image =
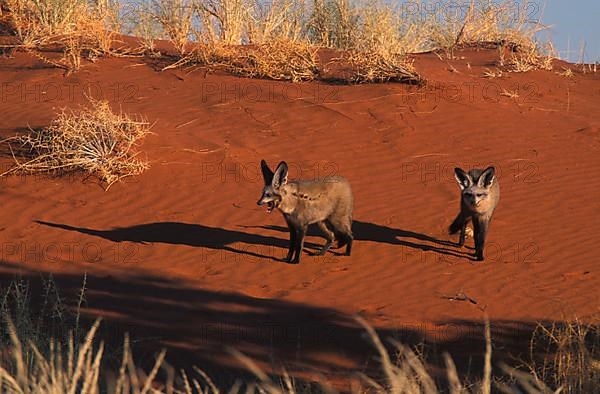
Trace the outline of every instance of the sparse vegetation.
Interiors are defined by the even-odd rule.
[[[346,60],[352,72],[345,78],[351,82],[358,83],[385,82],[392,81],[415,83],[421,83],[422,79],[415,69],[411,61],[403,58],[396,58],[372,52],[366,52],[350,51]]]
[[[135,365],[127,334],[120,352],[120,368],[112,372],[106,363],[105,344],[98,336],[99,320],[82,330],[79,317],[85,297],[86,281],[84,276],[81,293],[67,304],[51,277],[44,281],[39,310],[34,311],[30,282],[19,278],[0,288],[0,323],[3,333],[0,354],[0,390],[21,393],[93,393],[106,392],[123,394],[160,393],[220,393],[220,388],[199,368],[191,367],[187,373],[182,370],[177,374],[166,363],[166,351],[158,352],[152,368],[146,373]],[[380,379],[362,375],[363,385],[359,392],[392,393],[439,393],[445,386],[450,393],[490,393],[493,389],[506,393],[582,393],[595,392],[600,378],[600,331],[597,325],[583,324],[577,321],[565,324],[540,325],[533,335],[531,343],[531,371],[527,372],[500,364],[500,369],[505,375],[492,376],[492,339],[489,321],[485,325],[485,343],[481,344],[485,351],[482,377],[475,382],[468,380],[462,381],[450,355],[443,355],[446,371],[446,379],[435,379],[429,369],[427,360],[413,349],[392,340],[393,352],[388,351],[374,329],[364,320],[358,319],[378,355],[382,373]],[[256,378],[258,382],[248,383],[248,389],[271,394],[298,393],[293,377],[285,372],[276,379],[260,369],[251,359],[235,350],[230,351]],[[243,388],[238,381],[228,392],[237,393]],[[330,387],[323,386],[323,391],[331,391]]]
[[[567,68],[563,67],[561,72],[556,72],[557,74],[568,78],[572,78],[574,75],[573,70],[572,72],[571,68]]]
[[[600,327],[596,324],[587,324],[577,321],[563,323],[540,324],[533,335],[530,349],[532,362],[531,367],[532,374],[542,381],[546,382],[553,387],[561,387],[564,394],[597,392],[600,384]]]
[[[416,1],[409,9],[381,0],[315,0],[310,2],[285,0],[264,3],[258,0],[141,0],[120,8],[118,2],[109,0],[84,1],[50,0],[2,0],[20,45],[43,61],[72,72],[82,67],[82,59],[92,60],[102,55],[116,54],[113,48],[117,32],[121,31],[138,36],[140,47],[129,51],[144,55],[161,56],[155,48],[157,40],[168,39],[180,58],[172,66],[195,64],[212,67],[222,67],[231,72],[249,77],[283,79],[298,81],[318,78],[325,65],[319,63],[316,53],[319,48],[330,48],[340,51],[339,59],[350,64],[350,71],[341,78],[349,82],[383,82],[388,81],[423,82],[412,66],[410,54],[428,51],[441,51],[452,57],[455,49],[464,46],[494,46],[499,48],[499,66],[513,72],[525,72],[534,69],[552,69],[552,51],[535,42],[535,34],[544,27],[539,20],[527,19],[528,3],[472,1],[468,7],[456,7],[452,3],[432,9]],[[39,50],[56,44],[63,49],[63,58],[53,59]]]
[[[502,96],[504,96],[513,99],[519,98],[519,94],[518,91],[513,91],[505,89],[504,88],[502,92],[500,92],[501,97]]]
[[[17,39],[17,47],[24,49],[43,61],[54,66],[65,69],[67,74],[80,70],[82,57],[91,60],[104,55],[113,54],[113,45],[117,32],[121,29],[118,7],[116,3],[110,0],[98,0],[91,2],[84,0],[2,0],[2,6],[7,12],[8,22]],[[56,48],[63,53],[62,59],[48,56],[45,52]]]
[[[495,78],[500,78],[504,75],[503,74],[502,70],[497,69],[493,71],[488,69],[487,68],[483,75],[486,78],[492,79]]]
[[[61,174],[80,171],[97,177],[106,184],[106,189],[119,180],[126,177],[140,174],[148,167],[147,163],[138,157],[137,145],[142,138],[149,133],[150,124],[141,117],[134,118],[122,113],[117,114],[112,111],[107,101],[97,101],[90,99],[91,108],[84,108],[76,111],[63,109],[47,128],[31,130],[28,134],[16,136],[5,140],[12,152],[15,164],[12,168],[2,174],[21,173],[33,174],[38,173],[48,173]]]
[[[278,80],[289,80],[295,82],[313,80],[318,76],[318,61],[317,52],[315,48],[302,43],[283,39],[281,40],[256,45],[249,48],[245,48],[238,46],[211,45],[205,44],[196,48],[186,56],[174,64],[168,66],[164,69],[180,67],[186,65],[198,65],[218,67],[240,76]]]

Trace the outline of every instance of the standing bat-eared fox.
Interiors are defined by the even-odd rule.
[[[327,241],[317,255],[324,255],[332,245],[334,240],[338,239],[338,247],[346,246],[346,255],[350,256],[353,239],[352,231],[353,195],[348,181],[344,177],[333,176],[312,180],[304,180],[288,181],[288,166],[284,161],[280,162],[274,173],[263,159],[260,164],[264,181],[264,186],[261,198],[257,202],[258,206],[267,204],[269,214],[275,208],[282,212],[290,232],[290,242],[286,262],[299,263],[308,226],[317,223]]]
[[[489,167],[484,170],[478,169],[473,169],[467,172],[459,168],[455,168],[455,177],[461,190],[460,211],[456,218],[449,227],[449,234],[455,234],[460,231],[458,246],[463,247],[465,239],[466,225],[470,219],[473,224],[473,229],[475,245],[475,258],[480,261],[484,260],[483,252],[486,235],[488,230],[493,213],[498,203],[500,196],[499,184],[496,178],[494,167]]]

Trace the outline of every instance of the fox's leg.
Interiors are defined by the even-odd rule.
[[[468,217],[460,211],[457,216],[449,227],[449,234],[454,234],[460,231],[458,245],[460,247],[464,246],[465,238],[466,226],[468,221]]]
[[[328,224],[333,228],[334,233],[340,238],[338,247],[346,246],[346,250],[345,255],[349,256],[351,253],[353,238],[351,227],[352,225],[352,219],[350,216],[346,216],[342,218],[328,218]]]
[[[333,232],[328,228],[325,222],[326,221],[321,221],[317,223],[319,228],[320,228],[324,235],[326,239],[326,243],[324,245],[318,253],[319,257],[323,255],[329,250],[332,245],[334,240],[335,240],[335,236]]]
[[[337,240],[337,244],[335,247],[336,249],[341,248],[347,244],[347,241],[345,236],[331,223],[329,219],[326,219],[324,222],[328,229],[328,230],[334,234],[334,240]]]
[[[286,219],[290,233],[290,240],[289,244],[288,253],[285,259],[284,260],[288,262],[292,261],[293,256],[296,246],[296,237],[297,239],[296,229],[294,225],[288,221]]]
[[[305,225],[303,226],[298,227],[296,237],[296,253],[294,258],[291,263],[299,263],[304,244],[304,239],[306,234],[307,228]]]
[[[345,235],[347,239],[346,253],[345,254],[346,256],[350,256],[353,242],[353,235],[350,233],[349,233]]]
[[[459,240],[458,244],[460,248],[461,247],[464,245],[466,236],[466,229],[468,221],[469,220],[464,220],[460,230]]]
[[[478,261],[483,261],[484,259],[483,253],[485,241],[486,236],[489,224],[489,218],[482,216],[473,216],[473,224],[475,243],[475,250],[476,248],[475,256]]]

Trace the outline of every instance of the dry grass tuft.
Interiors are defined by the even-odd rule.
[[[18,39],[18,47],[30,52],[39,59],[54,66],[65,69],[69,73],[76,71],[81,67],[81,61],[82,57],[93,59],[103,55],[113,55],[117,53],[112,48],[116,40],[116,34],[121,29],[118,4],[112,0],[98,0],[91,2],[83,0],[4,0],[4,5],[7,11],[8,22]],[[63,51],[63,59],[51,59],[41,53],[43,49],[56,50],[56,47]]]
[[[254,78],[263,78],[277,80],[287,80],[295,82],[313,80],[319,75],[317,48],[300,42],[283,39],[251,46],[227,46],[219,44],[201,44],[192,52],[172,65],[165,67],[167,69],[189,65],[198,65],[224,69],[233,74]]]
[[[187,0],[153,0],[146,3],[141,3],[140,8],[137,10],[138,20],[134,21],[135,31],[141,33],[146,45],[153,40],[153,34],[160,34],[156,27],[160,26],[164,37],[165,35],[181,55],[185,55],[191,45],[189,43],[193,30],[193,25],[195,13],[194,2]]]
[[[100,324],[99,318],[90,329],[81,343],[76,342],[71,335],[66,344],[51,340],[49,349],[45,354],[32,343],[22,343],[18,332],[10,322],[7,325],[12,344],[10,351],[14,360],[9,365],[0,365],[0,391],[5,392],[28,394],[40,393],[49,394],[96,394],[100,392],[100,383],[103,371],[104,342],[96,342],[96,334]],[[153,367],[147,375],[135,366],[130,349],[128,336],[125,336],[121,366],[116,378],[109,378],[104,385],[109,392],[117,394],[176,393],[193,394],[192,387],[199,389],[201,384],[195,379],[190,379],[184,374],[178,379],[183,382],[183,390],[177,390],[171,381],[165,391],[158,391],[159,384],[156,380],[159,368],[163,367],[166,351],[161,351],[157,356]],[[31,349],[33,357],[30,361],[25,358],[27,348]]]
[[[389,82],[389,81],[404,82],[419,84],[425,82],[416,71],[411,60],[401,55],[393,56],[384,56],[378,53],[372,52],[366,52],[350,51],[346,60],[352,71],[347,78],[349,82],[358,83]]]
[[[574,74],[571,68],[562,67],[562,71],[555,73],[557,74],[564,77],[570,78],[574,77]]]
[[[289,40],[276,40],[276,41],[260,44],[252,48],[240,52],[236,57],[236,61],[230,66],[230,70],[236,74],[248,77],[255,77],[272,79],[277,80],[289,80],[295,82],[313,80],[319,73],[317,49],[306,44],[294,42]]]
[[[510,97],[508,98],[514,99],[519,98],[519,94],[518,91],[512,91],[505,89],[501,92],[500,93],[501,96]]]
[[[588,393],[597,392],[600,384],[600,326],[596,324],[584,324],[578,321],[559,323],[538,326],[533,336],[530,349],[532,362],[531,369],[534,376],[554,387],[561,388],[563,393]]]
[[[16,165],[1,175],[13,173],[55,173],[60,174],[80,171],[97,177],[106,184],[106,190],[121,178],[141,174],[149,165],[139,158],[136,149],[139,140],[149,133],[150,124],[142,117],[132,118],[122,113],[114,114],[106,101],[89,100],[94,109],[86,108],[79,111],[67,111],[63,109],[47,128],[32,130],[29,134],[6,139],[13,154]],[[15,152],[16,151],[28,161],[20,161]]]
[[[504,75],[503,74],[502,70],[497,69],[494,71],[487,69],[484,72],[483,76],[486,78],[492,79],[496,78],[500,78]]]
[[[512,72],[527,72],[533,70],[544,70],[551,71],[553,68],[553,63],[552,48],[549,48],[546,55],[543,55],[541,50],[537,44],[532,44],[526,47],[519,47],[516,51],[512,52],[510,58],[506,61],[507,71]]]

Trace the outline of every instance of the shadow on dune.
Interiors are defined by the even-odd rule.
[[[38,224],[98,237],[114,242],[159,243],[200,247],[211,249],[219,249],[250,256],[274,260],[280,260],[272,256],[260,254],[250,250],[237,249],[229,245],[238,242],[253,245],[259,245],[283,248],[287,248],[288,244],[287,240],[273,237],[201,225],[176,222],[158,222],[105,230],[98,230],[41,221],[36,221]]]
[[[182,245],[224,250],[239,254],[279,261],[281,259],[254,251],[235,248],[229,245],[238,242],[253,245],[275,247],[286,250],[289,242],[287,237],[281,238],[201,225],[176,222],[160,222],[143,224],[127,227],[99,230],[41,221],[35,222],[47,226],[103,238],[114,242],[159,243]],[[443,255],[476,261],[471,254],[452,247],[457,244],[442,240],[423,234],[361,221],[353,221],[353,231],[356,241],[368,241],[403,246],[408,248],[437,253]],[[288,227],[278,226],[239,226],[245,228],[257,228],[289,233]],[[308,236],[321,236],[320,231],[314,226],[309,226]],[[307,242],[304,247],[311,248],[317,248],[321,246]]]
[[[98,316],[104,316],[104,321],[99,336],[115,351],[121,348],[124,331],[131,334],[135,359],[143,366],[151,367],[156,353],[163,347],[168,347],[168,359],[173,367],[190,369],[195,364],[215,379],[218,385],[228,388],[238,378],[248,380],[252,379],[237,360],[227,353],[226,348],[235,348],[253,359],[266,369],[276,371],[282,366],[299,381],[318,374],[334,382],[346,382],[358,372],[364,372],[377,379],[382,379],[381,370],[373,347],[365,336],[362,327],[350,316],[335,309],[277,299],[258,299],[239,293],[214,291],[191,286],[182,281],[162,278],[142,273],[119,276],[86,274],[85,309],[86,325]],[[448,351],[454,358],[460,374],[480,375],[484,348],[482,321],[448,321],[441,322],[435,331],[418,326],[375,329],[391,350],[390,338],[408,345],[422,344],[421,350],[432,355]],[[495,346],[495,361],[510,353],[516,355],[528,352],[527,345],[534,323],[511,321],[492,322],[492,333]],[[0,285],[4,285],[16,278],[28,280],[39,293],[33,297],[32,308],[39,308],[46,273],[40,273],[6,263],[0,263]],[[72,306],[76,304],[82,284],[82,275],[53,273],[53,278],[62,296],[62,301]],[[429,360],[435,365],[444,365],[440,357],[433,357]],[[440,382],[445,379],[440,371]]]
[[[423,234],[405,230],[392,228],[374,223],[364,222],[354,220],[352,227],[355,241],[366,241],[398,245],[413,249],[432,252],[444,255],[476,261],[471,253],[461,251],[456,248],[457,244],[453,242],[439,239]],[[244,226],[244,228],[259,228],[283,232],[288,232],[288,228],[281,226],[274,226]],[[319,230],[315,227],[311,226],[307,235],[320,236]],[[416,242],[412,240],[422,241],[424,242]]]

